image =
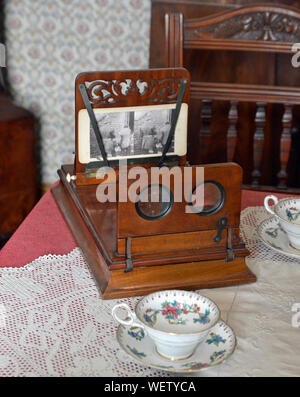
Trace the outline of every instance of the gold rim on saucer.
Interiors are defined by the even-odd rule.
[[[297,248],[293,246],[291,242],[289,242],[290,247],[295,250],[300,252],[300,248]]]

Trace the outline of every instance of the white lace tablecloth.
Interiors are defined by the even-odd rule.
[[[0,377],[38,377],[95,376],[99,377],[152,376],[173,376],[174,374],[141,365],[121,350],[116,339],[117,325],[112,318],[111,310],[116,302],[127,302],[133,309],[139,298],[127,298],[112,300],[102,300],[97,288],[79,249],[75,248],[70,254],[62,256],[50,255],[41,257],[22,268],[4,268],[0,270]],[[300,261],[277,253],[268,248],[259,241],[256,232],[256,226],[268,216],[263,207],[249,207],[241,214],[241,232],[251,254],[247,259],[247,265],[256,274],[258,281],[252,284],[214,289],[198,290],[201,294],[209,297],[215,301],[221,310],[221,317],[235,332],[237,339],[237,346],[234,354],[219,366],[186,376],[300,376],[300,329],[292,325],[292,319],[295,314],[292,310],[293,305],[300,302]]]

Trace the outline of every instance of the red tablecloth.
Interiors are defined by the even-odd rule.
[[[13,267],[21,267],[42,255],[53,254],[61,255],[69,253],[77,245],[50,191],[50,189],[41,199],[0,252],[0,267],[10,266]],[[242,192],[242,209],[251,206],[262,206],[264,198],[269,192],[263,192],[244,190]],[[288,194],[275,194],[279,198],[286,197]]]

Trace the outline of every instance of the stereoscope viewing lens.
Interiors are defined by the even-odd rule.
[[[161,218],[167,214],[170,210],[173,204],[173,196],[170,190],[166,187],[162,185],[158,184],[150,185],[143,189],[141,191],[138,195],[136,201],[136,209],[139,215],[145,219],[151,220],[155,220]]]
[[[208,215],[213,214],[219,211],[223,206],[225,199],[225,193],[224,189],[222,185],[215,181],[205,181],[205,182],[195,187],[192,192],[193,196],[193,200],[191,200],[192,207],[193,211],[201,215]],[[196,203],[199,202],[203,202],[203,208],[197,208]],[[201,195],[204,195],[203,199],[201,200]]]

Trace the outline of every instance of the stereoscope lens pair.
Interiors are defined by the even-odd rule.
[[[136,212],[143,218],[149,220],[157,220],[167,215],[172,209],[174,202],[174,198],[172,193],[169,188],[161,184],[150,184],[139,192],[136,201]],[[194,187],[191,194],[190,207],[194,213],[204,216],[213,214],[219,211],[223,207],[225,199],[225,191],[222,185],[215,181],[204,181],[204,192],[203,205],[200,209],[196,204],[200,201],[200,195],[202,195],[203,184],[200,184]]]

